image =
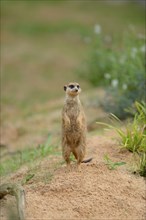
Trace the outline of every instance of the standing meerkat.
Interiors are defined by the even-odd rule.
[[[83,163],[89,162],[93,159],[92,158],[85,160],[82,159],[84,158],[86,151],[86,137],[87,127],[85,115],[79,98],[79,94],[81,91],[81,89],[78,83],[68,83],[70,84],[64,86],[64,90],[66,94],[65,101],[62,113],[62,153],[68,167],[70,164],[70,155],[72,152],[77,161],[78,169],[80,166],[81,162],[85,162]]]

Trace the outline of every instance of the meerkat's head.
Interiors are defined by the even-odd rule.
[[[73,83],[69,83],[69,84],[64,86],[64,90],[66,93],[67,94],[70,96],[74,97],[78,95],[81,91],[80,85],[78,83],[74,82]]]

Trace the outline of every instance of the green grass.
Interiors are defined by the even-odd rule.
[[[117,167],[121,166],[126,164],[127,163],[122,161],[118,162],[113,162],[106,153],[104,156],[105,165],[106,164],[110,170],[114,170],[118,168]]]
[[[30,37],[35,37],[35,38],[47,35],[54,34],[66,33],[75,34],[80,34],[81,38],[82,37],[89,35],[91,32],[91,27],[88,27],[84,24],[79,23],[79,22],[68,21],[64,20],[66,21],[62,21],[56,24],[48,23],[34,23],[22,23],[22,22],[7,26],[5,28],[13,33],[17,34],[18,35],[23,35],[23,36],[27,35]]]
[[[123,130],[123,125],[121,129],[122,122],[116,117],[116,116],[112,114],[112,121],[113,125],[108,124],[106,123],[98,122],[96,123],[101,124],[113,129],[117,132],[119,139],[120,144],[120,148],[129,150],[129,151],[133,153],[133,157],[135,162],[135,165],[134,172],[138,173],[143,176],[146,176],[146,103],[140,103],[136,102],[135,105],[135,112],[133,121],[127,124]],[[118,123],[116,122],[120,123],[120,127],[115,124],[115,122]],[[112,162],[107,158],[109,157],[104,158],[109,162]]]
[[[35,175],[34,173],[30,173],[28,174],[22,179],[21,184],[23,185],[30,181]]]
[[[146,117],[146,112],[145,108],[146,104],[144,102],[142,103],[135,102],[135,107],[137,111],[134,116],[134,118],[132,122],[128,123],[123,127],[123,124],[121,120],[119,120],[119,118],[112,114],[111,115],[111,120],[113,125],[105,123],[99,122],[97,122],[98,124],[107,126],[108,127],[115,130],[119,136],[120,138],[121,149],[122,148],[124,148],[132,152],[146,152],[146,133],[145,129]],[[117,126],[118,123],[121,126]]]
[[[146,152],[142,152],[138,153],[134,153],[133,158],[132,168],[131,169],[133,173],[140,174],[142,176],[146,177]]]
[[[21,166],[26,165],[33,163],[38,160],[50,155],[60,155],[60,152],[56,151],[58,150],[58,147],[56,146],[52,146],[50,143],[50,137],[49,137],[45,144],[39,146],[35,148],[27,148],[21,151],[17,152],[9,158],[5,160],[3,159],[0,165],[0,174],[1,176],[6,175],[15,171],[19,169]],[[29,176],[23,181],[25,182],[29,181]]]

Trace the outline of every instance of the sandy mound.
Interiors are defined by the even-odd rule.
[[[46,185],[40,178],[38,182],[34,180],[25,185],[26,195],[26,211],[27,219],[35,219],[39,220],[48,219],[56,219],[60,220],[73,219],[108,219],[123,220],[127,219],[140,220],[145,219],[145,209],[146,205],[145,190],[145,183],[144,178],[131,174],[125,165],[117,168],[116,170],[109,170],[103,160],[104,153],[107,153],[113,161],[129,161],[131,154],[127,152],[123,152],[121,153],[117,147],[117,143],[109,138],[110,135],[95,137],[90,137],[88,141],[88,146],[90,146],[87,153],[87,157],[94,156],[93,161],[88,164],[82,164],[82,168],[81,172],[77,172],[75,163],[72,164],[72,170],[68,172],[65,165],[61,165],[53,170],[53,176]],[[48,158],[42,162],[40,173],[45,169],[48,169],[49,174],[51,167],[49,164],[56,160],[54,155],[54,160]],[[21,175],[16,174],[16,178],[13,175],[13,180]],[[3,201],[3,207],[6,202]]]
[[[50,183],[45,185],[41,183],[32,189],[26,187],[27,193],[27,215],[28,219],[104,219],[144,219],[145,215],[145,207],[146,203],[145,196],[145,183],[143,178],[135,176],[126,170],[125,166],[120,167],[116,170],[109,170],[103,161],[103,154],[108,153],[113,160],[121,160],[127,161],[131,155],[126,152],[121,154],[116,146],[116,143],[107,137],[106,139],[102,137],[93,137],[89,139],[88,146],[92,146],[88,150],[88,155],[95,155],[91,164],[82,164],[82,171],[77,173],[75,164],[72,165],[72,171],[68,172],[64,166],[55,170],[54,177]]]

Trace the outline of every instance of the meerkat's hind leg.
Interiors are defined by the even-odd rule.
[[[81,162],[77,161],[77,171],[80,172],[81,172]]]
[[[63,148],[63,156],[65,161],[66,161],[68,171],[69,170],[71,170],[71,165],[70,164],[71,160],[70,162],[70,156],[71,152],[70,147],[66,146]]]
[[[80,163],[78,163],[78,155],[76,151],[77,150],[73,150],[72,152],[74,156],[77,161],[77,170],[80,170]]]
[[[76,148],[77,158],[77,170],[80,171],[81,171],[81,163],[85,155],[85,147],[83,146],[79,146]]]

